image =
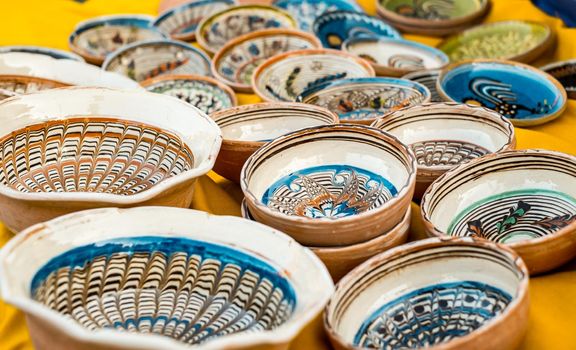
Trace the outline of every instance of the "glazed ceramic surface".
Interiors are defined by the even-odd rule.
[[[10,97],[23,94],[49,89],[68,86],[68,84],[56,81],[46,79],[14,75],[0,75],[0,100]]]
[[[253,76],[252,88],[263,99],[267,101],[277,101],[281,102],[294,101],[305,90],[326,82],[347,78],[374,77],[374,71],[368,62],[349,54],[334,50],[304,50],[290,52],[272,57],[260,65]]]
[[[336,291],[326,308],[324,322],[331,340],[336,349],[399,349],[412,348],[473,349],[514,349],[519,345],[527,328],[528,318],[528,272],[522,260],[510,250],[501,248],[495,244],[469,239],[452,240],[428,239],[393,249],[374,257],[352,271],[337,284]]]
[[[434,23],[434,25],[446,25],[446,23],[454,23],[453,20],[462,19],[466,18],[484,9],[489,1],[483,0],[379,0],[378,5],[380,10],[395,14],[401,17],[405,17],[405,20],[412,19],[429,21]],[[421,21],[414,21],[408,23],[426,23]]]
[[[57,59],[68,59],[77,61],[84,62],[84,59],[80,56],[72,52],[52,48],[37,46],[18,45],[20,46],[0,46],[0,53],[11,53],[15,52],[36,54],[45,55]]]
[[[449,66],[442,70],[437,83],[438,90],[443,99],[464,103],[483,106],[494,110],[508,118],[517,126],[538,125],[554,119],[560,116],[566,107],[567,96],[563,87],[555,78],[539,70],[527,65],[507,61],[489,60],[476,60],[474,61],[467,61]]]
[[[124,75],[136,81],[141,81],[165,74],[189,74],[205,76],[210,76],[210,61],[206,54],[200,50],[183,42],[170,40],[160,40],[143,42],[128,45],[108,56],[102,67],[102,69]]]
[[[154,207],[142,207],[137,209],[120,210],[116,208],[86,211],[66,216],[34,227],[19,236],[0,253],[0,278],[3,298],[25,311],[33,327],[32,338],[44,347],[78,349],[88,346],[112,346],[116,349],[187,349],[191,344],[200,349],[246,349],[266,345],[279,348],[284,346],[321,311],[334,288],[327,271],[317,257],[284,234],[262,225],[238,218],[211,216],[203,212],[186,209]]]
[[[400,38],[400,34],[394,28],[378,18],[369,16],[363,13],[344,11],[335,11],[326,13],[317,18],[313,25],[313,31],[320,40],[325,48],[340,49],[341,45],[347,40],[354,37],[371,36],[395,38]]]
[[[366,78],[344,79],[320,84],[304,91],[297,100],[304,103],[312,104],[324,107],[338,114],[341,121],[352,122],[370,122],[387,112],[406,107],[420,104],[430,99],[430,92],[422,84],[402,79],[377,77],[378,78]]]
[[[437,79],[439,75],[440,71],[438,70],[420,70],[405,74],[402,78],[414,81],[419,83],[427,87],[431,94],[430,102],[442,102],[443,100],[438,93],[436,86],[437,86]]]
[[[363,12],[362,8],[353,0],[276,0],[273,4],[277,7],[284,9],[288,12],[298,21],[298,25],[301,30],[307,31],[311,31],[315,19],[327,12],[342,11],[348,11]]]
[[[576,60],[569,60],[565,61],[553,63],[540,68],[542,70],[556,78],[565,88],[570,99],[576,99]]]

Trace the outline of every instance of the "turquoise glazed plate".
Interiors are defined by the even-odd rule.
[[[298,25],[301,30],[307,31],[311,31],[314,21],[320,16],[327,12],[342,11],[348,11],[363,12],[362,8],[353,0],[277,0],[272,4],[275,6],[283,9],[290,13],[298,22]]]

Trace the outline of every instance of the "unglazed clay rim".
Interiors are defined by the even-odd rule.
[[[9,80],[23,82],[26,84],[30,83],[51,84],[55,85],[55,88],[73,86],[70,84],[55,80],[32,76],[18,75],[0,74],[0,82],[2,82],[5,80]],[[11,93],[13,93],[13,96],[18,96],[23,94],[17,93],[12,92],[14,91],[7,90]],[[0,88],[0,94],[7,89]]]
[[[518,309],[521,305],[521,301],[528,297],[529,273],[527,267],[521,257],[511,249],[482,239],[476,239],[469,237],[456,238],[452,237],[442,237],[438,238],[430,238],[412,242],[392,248],[369,259],[355,268],[346,275],[336,284],[335,293],[340,289],[350,290],[354,282],[371,271],[374,265],[378,265],[404,256],[411,253],[438,247],[474,246],[491,251],[511,260],[510,264],[515,266],[521,275],[521,279],[518,284],[518,291],[502,313],[483,323],[480,327],[465,335],[431,346],[430,349],[445,349],[449,344],[451,349],[463,348],[471,339],[489,336],[490,332],[495,325],[504,323],[512,311]],[[361,349],[350,344],[341,337],[332,326],[331,303],[338,303],[333,294],[326,306],[323,316],[324,329],[330,336],[351,349]]]
[[[244,84],[236,81],[232,81],[221,75],[218,69],[220,65],[222,57],[237,46],[254,39],[267,37],[282,36],[298,38],[306,40],[316,49],[320,49],[322,46],[320,40],[313,35],[309,33],[298,30],[292,29],[274,28],[276,29],[265,29],[246,34],[231,40],[218,50],[214,56],[211,63],[211,68],[213,76],[227,85],[231,87],[236,91],[244,93],[253,93],[253,89],[251,84]],[[263,62],[268,59],[267,57]]]
[[[181,104],[195,113],[197,118],[205,119],[210,126],[214,128],[214,135],[213,142],[204,161],[196,165],[191,169],[165,179],[146,190],[135,194],[126,196],[107,193],[73,192],[21,192],[0,183],[0,194],[14,199],[32,201],[85,202],[101,202],[122,205],[136,204],[153,198],[180,184],[208,173],[213,167],[221,145],[222,137],[220,130],[214,121],[196,107],[174,97],[147,92],[124,90],[116,90],[105,88],[77,87],[73,86],[42,91],[16,96],[0,101],[0,111],[4,105],[26,97],[39,95],[44,92],[65,91],[70,95],[77,90],[84,90],[101,91],[105,93],[120,93],[138,95],[142,98],[149,98],[166,99],[165,103],[176,104]],[[184,144],[190,144],[190,137],[174,129],[167,132],[179,136]],[[166,131],[166,128],[150,124],[162,131]],[[55,118],[42,120],[46,122],[59,119]],[[38,124],[32,119],[28,125]],[[116,119],[124,119],[116,117]]]
[[[576,59],[568,59],[570,60],[557,61],[546,65],[539,68],[541,70],[549,74],[555,78],[556,78],[556,76],[549,72],[552,70],[563,67],[570,66],[576,66]],[[565,90],[568,92],[568,98],[570,99],[574,99],[574,95],[576,91],[576,86],[565,86],[563,85]]]
[[[411,192],[412,185],[416,183],[417,161],[412,151],[394,136],[378,129],[363,125],[353,124],[334,124],[303,129],[280,137],[272,141],[267,143],[254,152],[247,160],[242,168],[240,175],[240,185],[247,202],[251,202],[254,206],[267,215],[288,223],[322,225],[336,223],[348,223],[381,215],[390,207],[399,202]],[[335,218],[328,217],[312,218],[297,216],[286,215],[271,209],[255,196],[249,188],[249,177],[253,174],[246,174],[246,169],[250,166],[264,153],[287,141],[300,138],[304,136],[311,136],[306,142],[312,142],[323,138],[323,132],[339,132],[337,131],[350,132],[358,132],[367,134],[379,138],[382,143],[388,143],[399,151],[404,155],[406,162],[410,164],[410,168],[405,169],[408,175],[405,183],[398,190],[396,195],[378,207],[350,216]]]
[[[67,59],[74,60],[79,62],[86,63],[83,57],[73,52],[49,47],[29,45],[8,45],[6,46],[0,46],[0,53],[7,53],[14,52],[36,54],[48,56],[52,58],[59,59]],[[48,52],[52,52],[65,57],[59,58],[53,57],[52,55],[48,54]]]
[[[216,53],[219,48],[212,47],[206,40],[202,34],[206,26],[215,20],[220,16],[238,10],[251,9],[255,11],[262,10],[273,12],[291,22],[291,29],[297,29],[298,27],[297,21],[286,11],[271,5],[248,4],[246,5],[233,6],[221,11],[213,14],[203,19],[198,25],[195,34],[196,40],[200,47],[212,55]]]
[[[543,79],[547,80],[554,85],[561,99],[561,105],[557,111],[553,113],[543,115],[537,118],[523,119],[516,119],[510,118],[510,120],[514,126],[534,126],[546,123],[560,117],[564,112],[567,107],[567,103],[568,99],[566,90],[560,82],[556,78],[541,70],[526,64],[506,60],[496,59],[473,59],[471,60],[465,60],[450,64],[442,69],[439,74],[436,84],[437,91],[440,97],[446,101],[451,102],[460,102],[451,98],[444,90],[442,86],[447,74],[454,69],[470,65],[470,66],[486,64],[494,64],[504,66],[513,66],[527,70],[531,73],[539,76]]]
[[[276,240],[282,240],[286,247],[299,246],[301,251],[313,264],[319,279],[315,282],[324,284],[326,288],[320,288],[323,294],[317,293],[312,295],[318,301],[313,303],[308,299],[309,307],[301,311],[298,319],[293,315],[280,326],[270,331],[255,332],[243,332],[216,338],[201,344],[189,345],[168,337],[152,334],[144,336],[140,333],[131,333],[102,328],[94,331],[89,330],[72,320],[65,318],[58,312],[33,300],[30,296],[23,297],[13,294],[10,283],[0,283],[0,293],[5,301],[49,323],[63,333],[79,341],[99,343],[103,346],[137,348],[150,350],[163,349],[195,349],[212,350],[234,347],[248,347],[261,345],[286,343],[298,335],[302,329],[321,313],[334,289],[332,280],[327,269],[317,256],[308,249],[300,245],[286,234],[262,224],[231,216],[216,216],[197,210],[166,207],[137,207],[128,209],[110,208],[92,209],[69,214],[29,227],[9,241],[0,251],[0,280],[8,279],[5,272],[6,260],[17,247],[30,237],[40,234],[48,235],[61,225],[74,225],[85,221],[98,220],[100,216],[117,215],[119,221],[122,214],[128,212],[137,213],[142,212],[142,220],[154,220],[155,216],[164,211],[169,211],[182,216],[193,216],[207,219],[206,225],[218,226],[236,222],[246,227],[251,226],[260,231],[265,232]],[[174,237],[194,239],[193,235],[182,234],[180,230],[171,230],[167,222],[166,233],[173,231]],[[313,299],[309,294],[295,293],[297,301],[308,298]],[[238,251],[234,244],[222,242],[215,243]],[[241,248],[251,254],[258,256],[258,252],[245,248]],[[293,284],[295,279],[288,274],[287,279]],[[129,231],[131,223],[126,221]],[[199,241],[209,242],[204,238]],[[231,230],[236,225],[230,225]]]
[[[366,71],[367,75],[366,77],[375,77],[375,71],[371,64],[367,61],[361,58],[339,50],[327,49],[307,49],[303,50],[291,51],[271,57],[262,63],[254,72],[252,76],[252,89],[261,99],[267,102],[282,102],[271,99],[258,88],[258,81],[261,74],[272,65],[287,58],[289,58],[293,56],[302,57],[310,55],[335,55],[349,59],[363,67]]]

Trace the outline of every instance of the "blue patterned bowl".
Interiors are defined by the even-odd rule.
[[[17,46],[0,46],[0,54],[5,53],[10,53],[15,52],[35,54],[43,55],[48,56],[52,58],[59,59],[68,59],[81,62],[85,62],[85,60],[80,56],[72,52],[52,48],[37,46],[19,45]]]
[[[341,11],[348,11],[363,12],[362,8],[357,4],[355,0],[277,0],[272,4],[275,6],[284,9],[294,17],[298,21],[298,25],[301,30],[307,31],[311,31],[314,21],[320,16],[327,12]]]

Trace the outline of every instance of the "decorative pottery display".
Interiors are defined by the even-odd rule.
[[[57,59],[67,59],[74,60],[80,62],[85,62],[85,60],[80,56],[72,52],[52,48],[37,46],[20,45],[18,46],[0,46],[0,54],[17,52],[22,53],[29,53],[34,54],[45,55]]]
[[[430,93],[425,86],[418,83],[402,79],[394,78],[376,77],[378,78],[365,78],[343,79],[320,84],[306,90],[298,96],[297,101],[320,106],[337,113],[341,122],[369,124],[385,113],[406,107],[420,104],[429,101]]]
[[[221,129],[223,136],[223,143],[213,170],[224,177],[237,183],[240,181],[240,172],[248,157],[267,142],[283,135],[305,128],[338,123],[337,115],[323,108],[299,103],[262,103],[241,106],[224,110],[210,115]]]
[[[201,20],[210,15],[225,9],[236,4],[235,0],[193,0],[168,10],[160,15],[153,23],[159,30],[170,35],[173,39],[178,40],[189,41],[194,40],[196,29]]]
[[[568,61],[557,62],[550,64],[540,68],[542,70],[556,78],[565,88],[570,99],[576,99],[576,60],[566,60]]]
[[[342,46],[343,50],[360,57],[370,62],[375,70],[377,75],[387,76],[400,77],[410,72],[426,69],[434,69],[441,68],[449,63],[449,59],[443,52],[428,46],[415,42],[399,39],[394,39],[362,37],[348,39]]]
[[[416,160],[412,152],[394,137],[377,129],[359,125],[336,125],[305,129],[280,137],[258,149],[245,163],[240,176],[240,183],[250,212],[257,221],[271,226],[289,234],[302,244],[319,247],[348,245],[367,241],[389,231],[401,221],[410,205],[415,183]]]
[[[539,150],[525,150],[498,153],[479,158],[456,168],[444,174],[429,187],[422,200],[421,206],[425,229],[430,235],[473,236],[507,245],[516,251],[525,261],[532,274],[549,271],[572,259],[576,254],[576,157],[556,152]]]
[[[298,21],[298,25],[301,30],[307,31],[311,31],[314,21],[320,16],[327,12],[342,11],[350,11],[363,12],[362,8],[353,0],[277,0],[272,4],[275,6],[284,9],[289,13]]]
[[[247,34],[258,30],[276,28],[296,28],[296,21],[286,12],[280,9],[271,6],[259,5],[244,5],[242,6],[235,6],[216,13],[206,18],[198,25],[196,33],[196,39],[199,45],[209,53],[214,54],[229,41],[241,35]]]
[[[394,38],[400,38],[400,34],[390,25],[378,18],[367,15],[363,13],[347,11],[326,12],[317,18],[313,25],[313,32],[321,41],[325,48],[339,49],[345,41],[351,38],[370,36]]]
[[[335,350],[370,349],[414,349],[418,348],[441,349],[513,350],[519,347],[528,328],[529,313],[528,272],[523,260],[511,250],[486,241],[468,238],[454,239],[442,239],[434,238],[411,243],[387,251],[372,258],[353,270],[338,283],[324,313],[324,327]]]
[[[437,80],[440,72],[440,70],[418,70],[420,71],[415,71],[402,76],[403,79],[411,80],[419,83],[427,87],[431,94],[430,102],[442,102],[443,100],[439,95],[436,88],[437,84]]]
[[[192,75],[164,75],[143,81],[141,85],[151,92],[172,96],[184,101],[193,105],[205,113],[208,114],[237,105],[237,100],[233,91],[225,85],[212,78]]]
[[[130,209],[109,208],[85,211],[68,215],[31,227],[8,243],[0,253],[0,278],[2,299],[26,312],[31,337],[37,349],[171,349],[277,349],[286,348],[292,339],[322,311],[334,288],[326,268],[314,254],[284,234],[265,226],[236,217],[214,216],[196,210],[162,207],[143,207]]]
[[[13,96],[49,89],[68,86],[70,85],[64,83],[47,79],[14,75],[0,75],[0,101]]]
[[[165,38],[164,34],[151,25],[153,18],[145,15],[113,15],[93,18],[78,24],[69,38],[68,42],[71,50],[83,57],[88,62],[97,65],[101,65],[104,61],[107,55],[126,45],[141,41],[160,39]]]
[[[462,32],[444,41],[437,47],[446,53],[453,62],[471,59],[504,59],[522,62],[530,62],[535,60],[548,50],[554,43],[554,37],[551,28],[543,23],[524,21],[504,21],[480,25]]]
[[[555,78],[531,66],[509,61],[495,60],[472,60],[450,65],[442,70],[437,81],[437,91],[444,100],[483,106],[494,110],[506,117],[516,126],[530,126],[539,125],[550,121],[560,116],[566,108],[567,97],[565,89]]]
[[[211,119],[194,107],[175,98],[146,92],[126,91],[95,88],[60,88],[11,98],[0,103],[0,150],[3,166],[0,170],[0,219],[10,229],[16,232],[31,225],[71,212],[98,207],[125,207],[147,205],[190,207],[196,178],[207,173],[213,167],[221,142],[221,135],[218,127]]]
[[[180,74],[210,76],[210,60],[203,51],[180,41],[166,40],[141,42],[126,46],[109,55],[103,65],[102,69],[124,75],[138,82],[166,74]]]
[[[347,53],[335,50],[315,49],[309,49],[289,52],[272,57],[261,64],[253,74],[252,87],[255,93],[263,100],[273,102],[286,102],[295,101],[298,96],[307,89],[326,82],[347,78],[374,77],[375,73],[370,64],[364,60]]]
[[[397,137],[403,143],[410,146],[416,157],[418,165],[416,183],[415,198],[420,198],[431,183],[442,174],[460,164],[491,153],[514,149],[516,144],[514,129],[510,121],[498,113],[482,107],[451,103],[426,103],[419,106],[415,106],[390,113],[375,121],[372,126],[387,132]]]

